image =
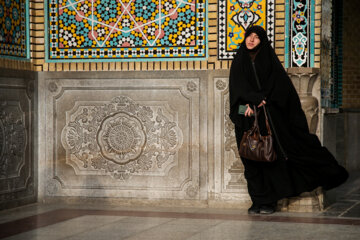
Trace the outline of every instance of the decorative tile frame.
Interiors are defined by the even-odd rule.
[[[239,44],[243,41],[243,34],[250,25],[258,25],[263,27],[267,31],[270,41],[274,42],[275,17],[274,13],[275,9],[275,5],[274,0],[219,0],[218,25],[218,60],[227,60],[232,59],[235,54]]]
[[[290,31],[285,40],[285,67],[314,67],[314,42],[315,12],[315,0],[292,0],[294,1],[286,0],[286,31]]]
[[[30,56],[29,37],[29,0],[5,0],[0,2],[0,57],[5,58],[24,59],[28,60]]]
[[[78,0],[47,0],[47,23],[49,31],[46,35],[46,62],[75,62],[80,61],[84,62],[119,61],[137,61],[188,60],[203,60],[207,58],[207,0],[165,0],[163,4],[158,0]]]

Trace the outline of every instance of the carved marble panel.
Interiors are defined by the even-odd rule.
[[[171,199],[199,199],[199,188],[199,79],[190,79],[172,79],[171,81],[163,79],[46,79],[46,166],[44,190],[46,196],[76,196],[137,198],[158,199],[166,198]]]
[[[244,175],[244,168],[241,162],[240,157],[238,154],[234,130],[234,126],[229,117],[229,99],[228,78],[214,78],[214,100],[215,106],[214,115],[214,153],[215,165],[214,170],[215,174],[215,198],[218,200],[239,200],[246,201],[250,200],[247,191],[247,184]]]
[[[34,201],[36,192],[34,188],[34,164],[32,154],[32,122],[31,118],[32,114],[31,95],[28,90],[32,91],[23,79],[0,78],[0,209],[3,208],[17,206],[25,202]]]

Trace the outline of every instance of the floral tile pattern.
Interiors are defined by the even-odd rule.
[[[236,52],[240,43],[243,41],[244,34],[247,28],[252,25],[258,25],[267,30],[268,36],[272,43],[274,40],[274,25],[275,27],[274,11],[275,7],[274,0],[219,0],[219,18],[218,22],[219,26],[218,38],[219,36],[218,57],[221,60],[232,59]]]
[[[28,32],[27,34],[28,27],[27,16],[29,7],[28,6],[28,0],[4,0],[0,2],[0,57],[13,57],[28,58],[29,54],[28,47]]]
[[[312,29],[311,20],[314,16],[311,16],[311,8],[314,3],[314,0],[294,0],[290,2],[290,19],[289,23],[291,24],[290,31],[290,50],[290,67],[309,67],[313,64],[310,58],[313,53],[310,52],[313,48],[313,42],[311,42],[311,35],[313,35]]]
[[[124,60],[128,59],[133,60],[177,58],[201,58],[206,57],[206,30],[205,25],[206,5],[205,0],[79,0],[49,0],[49,48],[48,59],[57,61],[93,59],[99,61]]]

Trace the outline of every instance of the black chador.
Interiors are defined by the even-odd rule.
[[[250,50],[246,48],[245,41],[241,44],[231,66],[229,83],[230,95],[230,117],[235,126],[236,139],[239,146],[244,131],[248,130],[252,126],[254,118],[238,114],[239,105],[248,104],[258,106],[262,100],[266,100],[266,106],[271,117],[271,128],[276,134],[276,144],[277,160],[272,163],[261,163],[242,158],[245,169],[245,176],[247,180],[249,193],[253,202],[259,204],[273,203],[282,198],[296,196],[303,192],[311,191],[320,186],[326,190],[336,187],[345,182],[348,177],[347,171],[339,165],[333,156],[320,142],[316,135],[310,133],[305,115],[302,109],[299,97],[291,81],[280,62],[269,42],[265,31],[260,27],[255,26],[246,32],[246,36],[254,32],[259,36],[261,43],[254,49]],[[264,114],[260,110],[260,124],[262,134],[266,134],[264,123]],[[260,83],[261,89],[257,86],[254,69],[257,73]]]

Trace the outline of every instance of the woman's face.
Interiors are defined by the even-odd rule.
[[[245,40],[245,42],[247,49],[251,50],[258,46],[260,43],[260,39],[256,33],[254,32],[250,34]]]

